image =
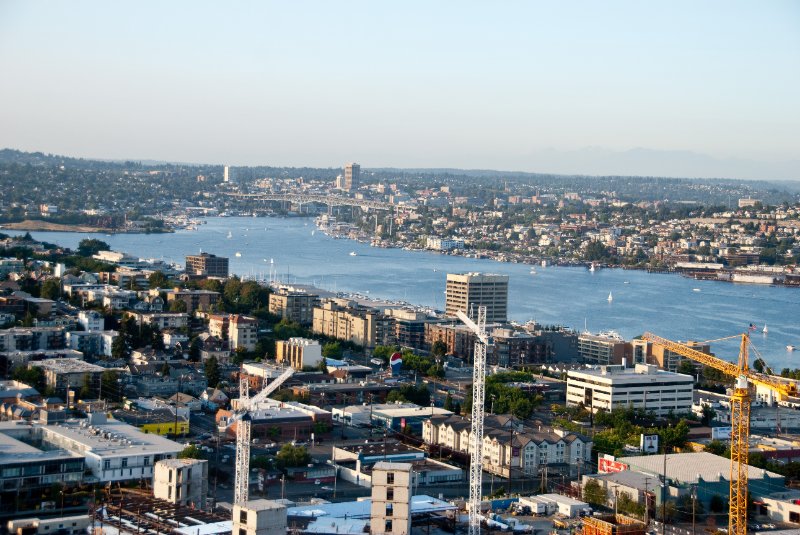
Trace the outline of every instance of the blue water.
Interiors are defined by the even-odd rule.
[[[311,220],[300,218],[214,218],[194,231],[180,231],[173,234],[121,234],[115,235],[48,232],[31,232],[35,239],[75,248],[84,237],[94,237],[108,242],[113,249],[146,258],[158,258],[183,264],[185,255],[205,251],[229,257],[232,273],[267,278],[272,260],[281,280],[314,285],[331,290],[363,293],[375,298],[396,299],[443,309],[446,273],[450,272],[480,271],[510,275],[509,304],[510,319],[521,321],[533,319],[545,324],[559,324],[583,330],[584,324],[592,331],[613,329],[629,339],[647,330],[672,339],[712,340],[741,333],[752,322],[760,327],[751,337],[755,346],[772,368],[800,367],[800,350],[790,354],[785,348],[788,344],[800,346],[800,289],[691,280],[680,276],[603,268],[593,273],[582,267],[536,267],[536,275],[530,274],[530,266],[397,249],[381,249],[343,239],[333,239],[316,230]],[[734,359],[738,352],[737,341],[712,343],[712,350],[722,358]],[[760,328],[767,323],[770,334],[763,335]],[[606,301],[610,291],[614,302]]]

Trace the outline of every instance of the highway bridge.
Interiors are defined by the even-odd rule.
[[[363,208],[392,211],[399,208],[407,210],[413,210],[413,207],[405,206],[399,206],[388,202],[360,199],[333,195],[290,193],[283,194],[269,193],[227,193],[226,195],[243,200],[266,201],[276,201],[291,202],[297,204],[305,204],[314,203],[325,204],[329,206],[357,206]]]

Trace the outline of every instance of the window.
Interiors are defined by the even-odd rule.
[[[393,509],[392,504],[386,504],[385,513],[386,516],[393,516]]]
[[[168,482],[171,483],[173,480],[173,470],[169,470],[168,478]]]
[[[245,510],[240,510],[240,523],[247,523],[247,511]]]
[[[394,489],[390,487],[390,488],[387,489],[387,493],[386,498],[388,501],[393,501],[394,499]]]
[[[386,520],[385,527],[385,533],[390,533],[393,531],[392,528],[392,520]]]
[[[387,484],[394,484],[394,473],[392,472],[388,472],[387,475]]]
[[[110,469],[110,460],[104,460],[103,463],[103,469],[106,470]]]
[[[122,468],[126,468],[128,465],[128,458],[122,458]]]
[[[144,466],[149,466],[150,464],[150,458],[148,457],[144,457]]]

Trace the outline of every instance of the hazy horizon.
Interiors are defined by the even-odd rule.
[[[0,4],[0,68],[6,82],[0,85],[0,146],[85,158],[174,161],[239,165],[336,167],[353,160],[368,168],[454,168],[576,175],[611,175],[800,180],[800,2],[756,3],[737,1],[645,3],[630,0],[609,2],[408,3],[398,6],[367,2],[239,3],[173,2],[104,3],[97,0],[64,4],[8,0]]]

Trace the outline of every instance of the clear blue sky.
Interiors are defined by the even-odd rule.
[[[800,1],[532,2],[114,2],[102,1],[52,2],[1,0],[0,5],[0,146],[89,157],[157,159],[208,163],[334,166],[353,160],[367,166],[488,168],[527,171],[719,175],[800,179]]]

